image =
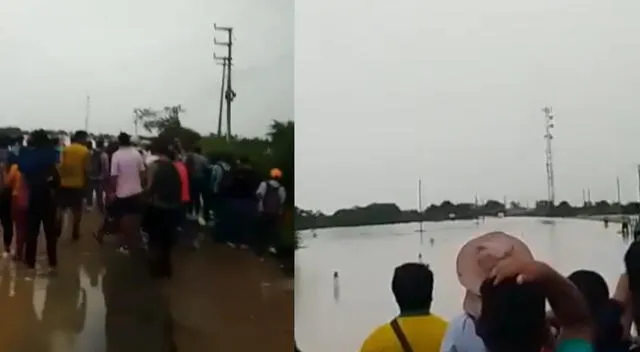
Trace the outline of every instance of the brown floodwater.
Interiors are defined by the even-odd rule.
[[[43,240],[40,244],[38,262],[41,274],[33,280],[26,280],[24,267],[6,259],[0,258],[0,352],[145,352],[260,351],[270,352],[291,351],[293,347],[293,282],[283,278],[276,262],[271,260],[261,262],[251,253],[213,244],[208,241],[197,251],[188,250],[185,246],[176,248],[174,255],[174,275],[171,280],[154,280],[149,277],[143,251],[127,257],[116,253],[114,238],[107,238],[103,246],[99,246],[89,234],[99,223],[98,215],[91,213],[84,216],[82,236],[78,243],[72,243],[65,234],[58,243],[60,263],[56,277],[45,276],[46,260]]]
[[[65,233],[58,243],[59,255],[58,273],[53,277],[46,275],[47,262],[42,235],[40,240],[37,266],[38,274],[33,280],[26,277],[24,265],[18,264],[7,258],[0,259],[0,351],[15,352],[67,352],[156,351],[160,352],[169,351],[171,346],[170,331],[166,323],[170,321],[167,306],[162,295],[161,284],[151,279],[137,256],[123,256],[116,253],[109,238],[104,246],[99,246],[89,234],[91,229],[98,224],[96,214],[87,214],[82,224],[83,236],[79,242],[73,243]]]
[[[491,218],[484,222],[466,221],[425,223],[422,245],[417,223],[408,224],[317,230],[317,238],[306,232],[302,234],[304,247],[296,253],[295,308],[295,335],[300,349],[305,352],[344,351],[357,351],[369,332],[377,326],[388,321],[398,312],[390,288],[390,283],[394,268],[404,262],[422,260],[430,265],[435,273],[434,312],[446,318],[450,318],[460,313],[463,290],[458,283],[455,271],[455,259],[459,248],[471,237],[496,229],[520,237],[529,245],[536,258],[549,262],[561,272],[567,274],[577,269],[591,269],[602,273],[612,290],[623,267],[622,260],[626,245],[618,233],[619,225],[613,223],[607,230],[599,221],[558,219],[549,224],[538,218]],[[338,273],[338,279],[333,278],[334,271]]]

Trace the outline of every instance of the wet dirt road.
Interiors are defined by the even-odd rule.
[[[170,280],[160,281],[149,278],[144,263],[144,252],[125,257],[115,252],[113,244],[98,245],[90,235],[90,230],[99,222],[96,214],[89,214],[83,222],[83,236],[78,243],[72,243],[64,233],[59,243],[59,269],[55,278],[40,274],[33,280],[25,279],[24,268],[8,259],[0,259],[0,352],[95,352],[232,351],[292,351],[293,331],[293,302],[292,285],[281,277],[276,265],[270,262],[261,263],[250,254],[207,243],[195,253],[178,247],[175,254],[175,276]],[[39,252],[38,264],[46,269],[46,258],[42,242]]]

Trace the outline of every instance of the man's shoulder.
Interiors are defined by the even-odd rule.
[[[142,160],[142,156],[135,149],[131,148],[121,148],[114,152],[112,158],[125,159],[138,159]]]
[[[69,151],[74,151],[80,153],[86,153],[88,154],[90,152],[88,148],[86,146],[79,143],[73,143],[63,149]]]
[[[385,323],[375,328],[368,336],[364,341],[360,350],[360,352],[379,351],[386,350],[391,344],[391,346],[395,345],[396,338],[392,329],[389,323]]]

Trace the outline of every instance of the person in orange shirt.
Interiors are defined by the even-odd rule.
[[[10,187],[12,193],[11,210],[13,222],[15,226],[15,250],[14,259],[20,261],[24,259],[24,248],[26,237],[26,215],[28,203],[28,189],[23,180],[17,164],[10,165],[10,167],[7,175],[5,179],[7,187]]]
[[[181,180],[181,188],[182,202],[184,206],[183,212],[185,217],[180,221],[180,226],[183,227],[185,222],[187,218],[187,211],[190,201],[190,191],[189,178],[188,171],[185,164],[174,154],[172,157],[173,163],[177,170]]]

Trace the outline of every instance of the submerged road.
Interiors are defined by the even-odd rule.
[[[72,243],[64,233],[59,243],[59,270],[55,278],[40,274],[33,280],[25,279],[23,266],[8,259],[0,259],[0,351],[7,352],[124,352],[257,351],[293,351],[293,282],[282,277],[275,263],[268,261],[260,262],[253,255],[206,242],[201,249],[194,251],[178,247],[174,255],[175,268],[174,277],[169,280],[152,280],[146,270],[144,252],[126,256],[116,253],[115,246],[107,241],[100,247],[89,233],[100,222],[97,214],[86,214],[81,239],[78,243]],[[46,268],[46,258],[43,242],[39,249],[38,263]]]

